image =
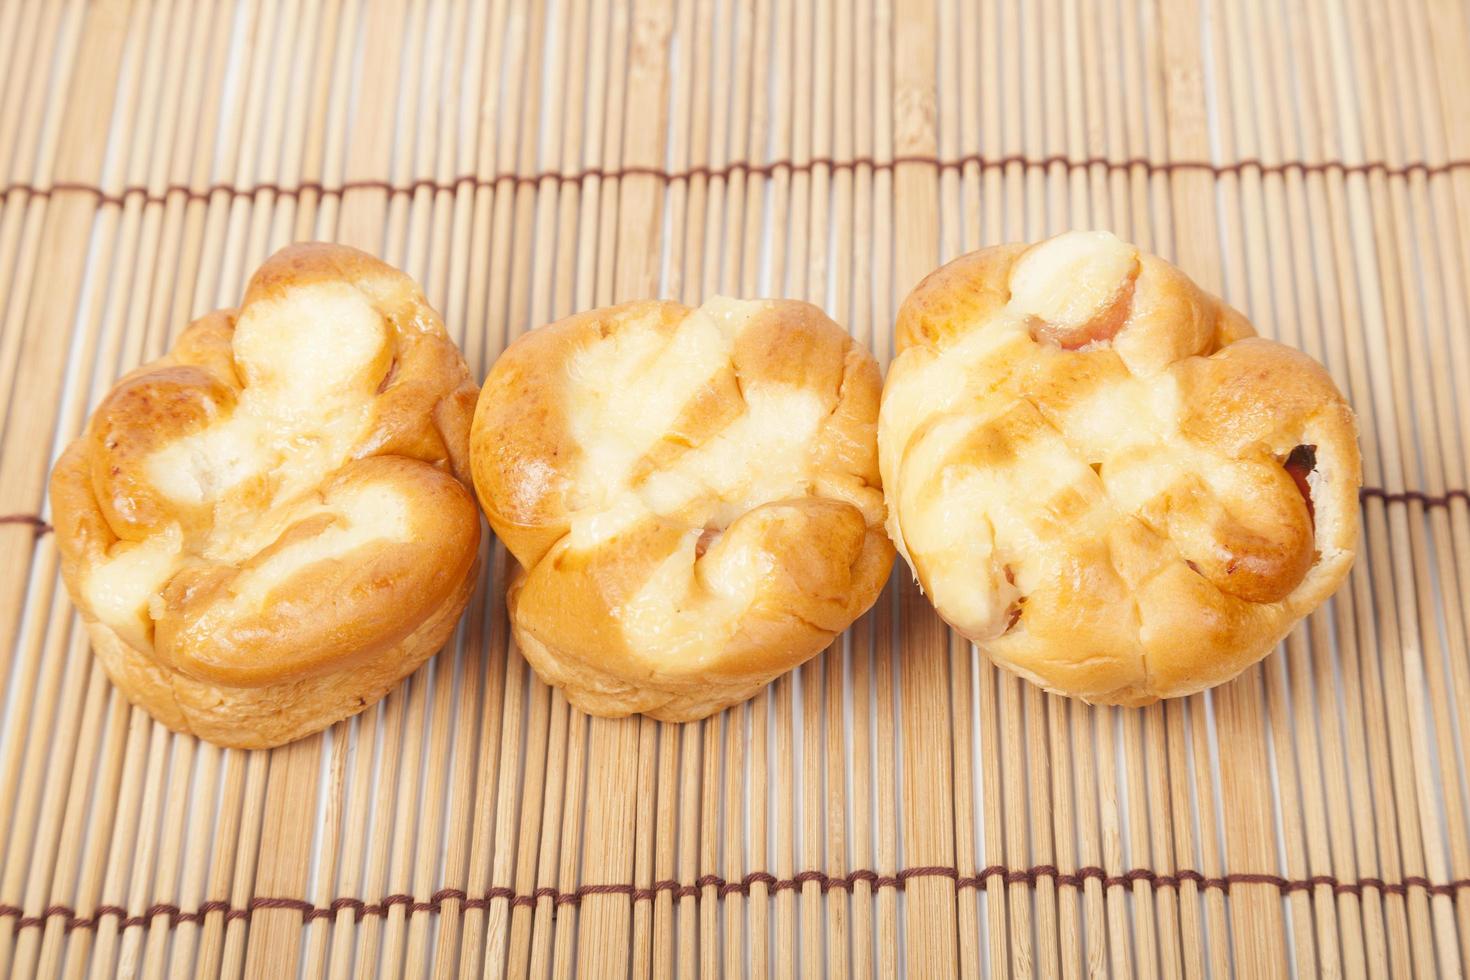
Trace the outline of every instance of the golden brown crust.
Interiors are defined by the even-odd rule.
[[[169,726],[224,745],[265,748],[316,731],[371,704],[433,653],[450,634],[473,586],[480,525],[468,484],[468,432],[477,388],[435,313],[409,278],[366,254],[341,246],[308,243],[272,255],[253,277],[240,310],[214,312],[189,325],[169,355],[124,377],[99,405],[84,433],[64,452],[52,474],[51,495],[64,579],[109,674],[130,698]]]
[[[256,686],[222,686],[186,673],[167,670],[125,643],[107,625],[95,620],[86,622],[94,651],[109,675],[125,695],[171,729],[186,732],[219,745],[247,749],[271,748],[301,738],[358,713],[377,702],[443,647],[452,634],[474,587],[477,560],[456,590],[422,620],[412,633],[393,645],[324,672]]]
[[[665,720],[697,719],[750,696],[770,680],[820,651],[876,599],[894,556],[885,534],[874,439],[881,380],[872,357],[813,306],[790,301],[746,302],[717,299],[694,311],[675,303],[639,302],[580,314],[526,334],[502,355],[484,384],[471,437],[477,494],[494,530],[522,565],[508,590],[507,604],[518,645],[539,674],[584,710],[605,716],[644,712]]]
[[[900,310],[897,357],[884,390],[879,443],[891,535],[942,616],[999,662],[1048,689],[1102,703],[1135,704],[1194,692],[1229,679],[1260,658],[1341,584],[1353,560],[1357,539],[1360,466],[1353,415],[1322,366],[1298,351],[1254,336],[1249,323],[1165,262],[1100,233],[1070,233],[1035,246],[1000,246],[962,257],[924,280]]]

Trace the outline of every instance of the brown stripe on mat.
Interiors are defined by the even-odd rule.
[[[10,524],[27,525],[32,527],[36,536],[39,537],[51,532],[54,528],[40,516],[31,514],[11,514],[7,515],[0,515],[0,525]]]
[[[1248,171],[1269,174],[1300,173],[1382,174],[1393,178],[1418,174],[1433,176],[1470,168],[1470,160],[1455,159],[1434,163],[1420,161],[1398,164],[1376,161],[1352,163],[1337,160],[1268,162],[1252,158],[1220,163],[1198,160],[1159,161],[1142,158],[1112,159],[1103,157],[1073,158],[1062,155],[1034,157],[1016,154],[995,157],[973,154],[948,159],[930,155],[901,155],[882,161],[862,156],[846,159],[818,158],[797,162],[786,158],[769,162],[737,161],[720,166],[694,166],[674,169],[642,166],[592,167],[570,172],[548,170],[525,174],[507,173],[488,178],[467,174],[444,180],[423,178],[404,183],[376,179],[352,180],[330,184],[308,180],[291,185],[263,182],[242,186],[220,181],[198,189],[182,184],[168,184],[160,192],[135,184],[111,193],[94,184],[62,180],[45,186],[18,181],[0,187],[0,200],[20,192],[40,199],[63,193],[90,194],[100,203],[121,206],[127,199],[141,194],[144,203],[162,203],[171,195],[182,194],[189,200],[207,201],[216,194],[247,198],[263,191],[286,198],[302,194],[337,195],[356,190],[377,190],[389,193],[413,194],[421,190],[454,192],[462,188],[495,187],[506,183],[534,187],[542,182],[579,183],[591,177],[609,181],[642,175],[672,182],[697,178],[726,179],[735,174],[770,177],[775,174],[809,174],[819,168],[832,173],[868,168],[873,172],[886,172],[906,163],[933,166],[943,171],[961,170],[972,165],[987,168],[1021,167],[1046,169],[1059,165],[1076,171],[1100,167],[1110,171],[1131,171],[1137,168],[1147,173],[1202,172],[1216,176],[1235,175]]]
[[[1452,488],[1441,494],[1431,494],[1416,490],[1390,491],[1382,487],[1366,486],[1359,489],[1360,500],[1377,499],[1389,503],[1399,503],[1416,502],[1426,507],[1447,507],[1452,500],[1458,499],[1470,504],[1470,489]],[[52,532],[54,527],[38,515],[30,514],[0,515],[0,524],[22,524],[32,526],[38,537]]]
[[[53,905],[30,917],[15,905],[0,905],[0,918],[13,918],[17,929],[39,928],[52,918],[63,918],[66,931],[97,928],[103,919],[116,918],[121,929],[147,925],[162,915],[173,925],[200,922],[213,913],[222,913],[227,921],[248,920],[254,911],[276,909],[300,911],[305,921],[334,917],[343,911],[352,911],[355,919],[386,916],[395,905],[412,912],[439,913],[446,903],[454,902],[462,909],[485,909],[494,900],[508,901],[512,907],[533,907],[545,898],[558,906],[574,906],[591,895],[621,895],[634,902],[652,902],[660,893],[701,901],[707,888],[719,900],[733,894],[748,895],[753,885],[763,884],[771,894],[800,889],[806,883],[816,883],[824,893],[833,889],[852,892],[860,882],[875,890],[902,889],[910,879],[948,877],[960,889],[982,888],[992,878],[1011,884],[1033,885],[1046,879],[1061,887],[1080,888],[1093,879],[1107,888],[1143,883],[1156,889],[1175,888],[1188,881],[1201,889],[1228,893],[1232,885],[1269,885],[1286,894],[1326,887],[1336,895],[1372,892],[1402,896],[1417,888],[1430,895],[1454,896],[1460,890],[1470,888],[1470,878],[1436,884],[1419,875],[1392,882],[1370,877],[1345,882],[1329,874],[1294,880],[1270,873],[1234,873],[1213,877],[1188,869],[1170,873],[1138,868],[1114,876],[1094,865],[1065,873],[1052,864],[1022,869],[989,866],[969,876],[950,866],[928,866],[900,869],[894,876],[863,869],[836,876],[809,869],[783,879],[766,872],[753,872],[734,882],[712,874],[701,875],[691,885],[663,879],[643,888],[630,884],[589,884],[567,892],[544,886],[523,895],[508,887],[492,886],[481,896],[469,897],[463,889],[447,888],[434,892],[426,902],[405,894],[391,894],[375,902],[343,896],[322,907],[300,898],[256,897],[240,908],[223,901],[206,901],[193,911],[165,903],[154,904],[137,916],[118,905],[101,905],[85,916],[64,905]]]
[[[1470,491],[1458,488],[1448,490],[1440,495],[1431,495],[1418,490],[1390,491],[1377,487],[1362,487],[1360,491],[1360,499],[1376,498],[1388,502],[1417,502],[1427,507],[1446,507],[1452,499],[1459,499],[1470,504]]]

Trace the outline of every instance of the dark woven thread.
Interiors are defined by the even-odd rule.
[[[1058,154],[1035,158],[1017,154],[995,157],[971,154],[947,159],[929,155],[904,155],[881,161],[867,155],[842,160],[820,156],[804,162],[781,160],[768,162],[738,161],[720,167],[696,166],[675,170],[652,167],[589,168],[571,172],[549,170],[527,174],[508,173],[489,177],[467,174],[443,181],[424,178],[401,184],[380,180],[356,180],[330,184],[309,180],[289,187],[269,182],[240,187],[223,181],[198,188],[175,183],[156,189],[131,184],[111,193],[98,186],[80,182],[57,182],[47,185],[17,182],[0,187],[0,200],[17,193],[41,199],[64,193],[89,194],[101,205],[122,206],[130,200],[158,204],[173,198],[188,201],[207,201],[215,195],[244,198],[266,193],[278,197],[296,197],[306,194],[334,196],[364,189],[390,193],[455,192],[463,188],[493,188],[503,184],[534,186],[549,181],[564,184],[645,176],[661,180],[726,179],[736,175],[770,176],[776,173],[806,173],[819,169],[888,171],[900,165],[918,164],[949,170],[1010,167],[1088,169],[1096,167],[1119,171],[1140,170],[1147,173],[1204,172],[1218,177],[1252,171],[1267,174],[1303,173],[1381,174],[1397,178],[1419,173],[1430,177],[1470,167],[1470,160],[1454,159],[1432,164],[1420,161],[1392,165],[1384,161],[1349,163],[1342,161],[1286,161],[1268,164],[1254,157],[1223,163],[1204,161],[1154,161],[1142,158],[1070,157]]]
[[[1450,489],[1441,494],[1430,494],[1417,490],[1389,491],[1384,488],[1368,486],[1360,489],[1359,494],[1361,500],[1375,499],[1390,503],[1404,503],[1413,502],[1429,508],[1446,507],[1455,499],[1470,504],[1470,491],[1458,488]],[[29,514],[0,515],[0,524],[19,524],[32,526],[38,537],[52,532],[54,528],[38,515]]]
[[[1470,491],[1463,489],[1451,489],[1440,495],[1427,494],[1417,490],[1391,491],[1377,487],[1362,487],[1359,492],[1361,500],[1377,499],[1387,502],[1416,502],[1426,507],[1446,507],[1455,498],[1470,504]]]
[[[482,896],[470,897],[460,888],[439,889],[422,902],[404,893],[390,894],[375,902],[343,896],[322,907],[298,898],[254,897],[241,909],[219,900],[205,902],[192,912],[167,903],[156,903],[137,916],[117,905],[101,905],[85,916],[64,905],[50,905],[38,915],[27,915],[15,905],[0,905],[0,919],[13,918],[15,930],[44,927],[56,919],[65,930],[98,928],[105,919],[116,919],[118,930],[155,924],[162,917],[170,928],[182,923],[202,923],[209,915],[222,914],[225,920],[249,919],[256,911],[277,910],[298,912],[305,922],[351,913],[354,919],[388,916],[395,906],[410,914],[487,908],[497,900],[513,907],[533,908],[544,900],[557,907],[579,905],[586,897],[615,896],[634,902],[652,901],[666,894],[675,900],[748,896],[760,885],[769,895],[814,884],[823,892],[835,889],[851,893],[861,884],[870,890],[903,889],[911,879],[948,879],[958,891],[995,885],[1032,885],[1048,880],[1058,887],[1085,888],[1092,881],[1104,888],[1146,886],[1155,890],[1185,887],[1224,892],[1243,886],[1271,887],[1283,894],[1324,889],[1335,895],[1375,892],[1403,896],[1416,889],[1431,895],[1453,896],[1470,886],[1470,877],[1437,884],[1422,876],[1409,876],[1393,883],[1371,876],[1348,882],[1328,874],[1293,880],[1271,873],[1238,872],[1212,877],[1193,870],[1162,872],[1140,868],[1113,875],[1099,866],[1086,866],[1067,873],[1047,863],[1022,870],[992,864],[969,876],[953,866],[921,866],[902,869],[889,876],[865,868],[837,876],[810,869],[782,879],[760,870],[733,881],[711,874],[699,876],[692,884],[662,879],[646,887],[629,883],[583,885],[567,893],[547,886],[522,895],[504,886],[493,886]]]
[[[11,514],[7,515],[0,515],[0,525],[10,524],[27,525],[32,527],[34,535],[39,538],[52,531],[53,527],[38,515],[28,514]]]

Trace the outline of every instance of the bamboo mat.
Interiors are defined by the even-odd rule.
[[[892,975],[1461,975],[1470,965],[1470,467],[1470,14],[1461,0],[1009,0],[749,0],[487,0],[0,0],[0,636],[0,976]],[[1218,691],[1141,710],[1099,709],[1047,695],[995,669],[947,631],[903,574],[843,641],[748,704],[690,726],[584,718],[533,678],[506,636],[503,550],[486,543],[483,582],[451,647],[360,718],[270,754],[224,751],[169,732],[123,701],[98,669],[59,582],[43,486],[50,463],[118,375],[162,352],[193,314],[236,302],[251,268],[290,239],[339,239],[376,252],[421,280],[479,376],[515,335],[575,310],[640,296],[789,295],[817,301],[887,361],[896,306],[921,275],[962,251],[1074,227],[1107,227],[1175,260],[1275,335],[1324,360],[1361,415],[1365,545],[1348,585],[1264,663]]]

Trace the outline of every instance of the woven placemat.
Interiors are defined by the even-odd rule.
[[[1458,975],[1470,967],[1470,468],[1470,14],[1461,0],[1021,0],[976,4],[954,0],[486,0],[0,0],[0,734],[0,976],[894,975]],[[483,580],[453,644],[379,706],[320,735],[270,753],[225,751],[170,733],[118,696],[93,659],[59,581],[44,487],[49,465],[117,376],[162,352],[193,314],[236,302],[251,268],[290,239],[338,239],[380,254],[421,281],[479,376],[516,334],[576,310],[641,296],[788,295],[817,301],[887,362],[896,305],[921,275],[965,250],[1072,227],[1106,227],[1176,261],[1274,335],[1322,359],[1359,412],[1365,461],[1364,548],[1348,585],[1257,668],[1215,692],[1140,710],[1099,709],[1048,695],[995,669],[946,629],[904,574],[835,647],[743,706],[690,726],[585,718],[532,676],[506,635],[504,550],[486,541]]]

